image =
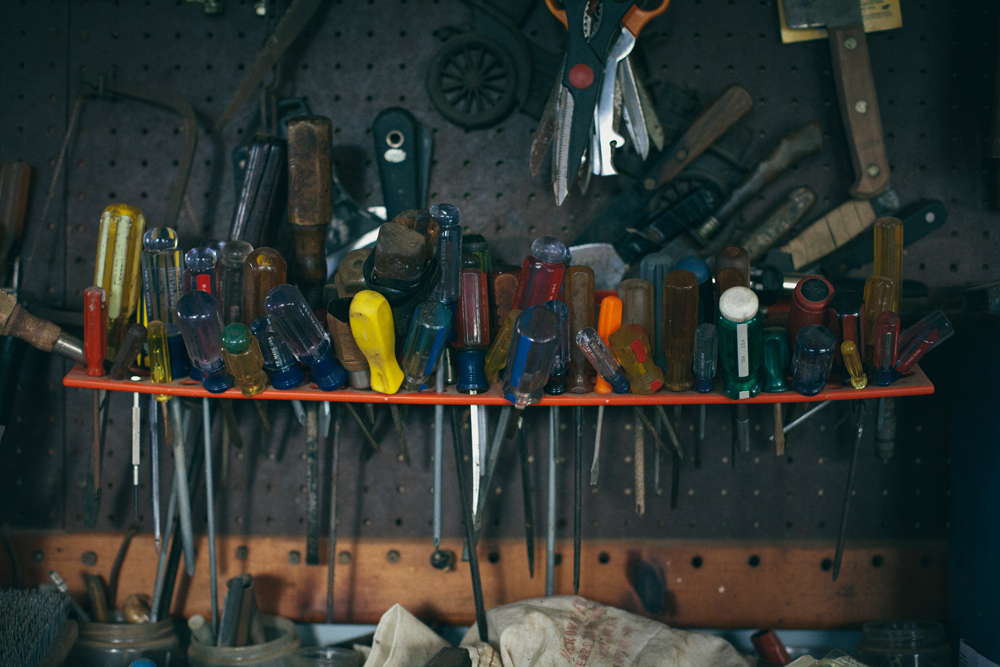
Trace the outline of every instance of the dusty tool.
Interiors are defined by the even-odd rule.
[[[0,291],[0,335],[17,337],[45,352],[54,352],[82,364],[88,363],[84,354],[84,344],[79,339],[64,332],[54,324],[31,315],[19,304],[14,296],[4,291]]]
[[[88,623],[93,622],[91,617],[81,606],[69,592],[66,582],[56,570],[50,569],[48,573],[50,579],[58,591],[68,598],[78,619],[83,622]]]
[[[790,192],[785,200],[780,204],[761,222],[752,229],[741,235],[737,240],[738,244],[746,249],[751,262],[755,262],[766,253],[771,246],[780,239],[806,215],[816,201],[816,193],[807,186],[802,186]]]
[[[327,277],[325,242],[331,215],[331,172],[332,124],[330,119],[318,116],[299,116],[288,122],[288,219],[294,230],[296,250],[296,274],[298,283],[311,304],[317,305],[321,298],[321,291]]]

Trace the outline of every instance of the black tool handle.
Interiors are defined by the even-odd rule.
[[[378,166],[387,220],[391,220],[402,211],[420,208],[422,203],[419,188],[421,180],[419,176],[422,163],[421,152],[422,137],[416,120],[410,112],[394,106],[379,113],[372,126],[376,160]]]

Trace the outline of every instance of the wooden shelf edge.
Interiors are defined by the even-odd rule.
[[[369,403],[396,403],[426,405],[448,404],[459,405],[511,405],[503,398],[499,382],[486,393],[475,395],[458,393],[453,386],[441,394],[434,392],[404,392],[388,395],[366,390],[343,389],[326,393],[314,385],[306,384],[293,390],[277,390],[271,387],[253,398],[269,400],[289,400]],[[760,393],[756,397],[738,402],[753,404],[813,402],[933,394],[934,386],[919,366],[915,366],[913,372],[887,387],[872,385],[857,391],[849,385],[830,385],[816,396],[804,396],[793,391],[781,393]],[[78,364],[64,377],[63,386],[75,388],[193,397],[245,398],[238,389],[230,389],[220,394],[210,394],[197,382],[187,379],[156,385],[149,381],[148,377],[135,376],[131,379],[116,381],[107,376],[94,378],[86,375],[82,366]],[[718,382],[710,393],[661,391],[650,395],[568,394],[544,397],[538,406],[609,406],[695,404],[737,404],[722,393]]]

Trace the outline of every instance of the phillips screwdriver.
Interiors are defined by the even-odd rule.
[[[202,372],[201,382],[204,388],[211,393],[223,393],[233,385],[233,378],[226,370],[221,344],[222,332],[222,324],[217,300],[206,292],[195,290],[184,294],[178,302],[177,309],[178,323],[192,366],[197,368]]]
[[[523,262],[513,303],[515,308],[522,311],[558,297],[566,267],[564,262],[568,259],[569,251],[563,243],[552,237],[539,237],[532,242],[530,255]]]
[[[720,297],[718,311],[719,344],[721,365],[723,373],[723,390],[727,397],[733,400],[752,398],[760,392],[759,369],[763,352],[761,322],[756,295],[746,286],[728,288]],[[736,437],[731,465],[735,465],[735,445],[745,454],[750,450],[748,415],[745,403],[736,405]]]
[[[304,380],[304,373],[301,366],[283,339],[274,328],[266,314],[255,319],[250,329],[256,338],[263,360],[263,367],[270,377],[270,382],[275,389],[282,390],[296,389]],[[290,402],[300,424],[305,425],[306,417],[305,411],[301,401],[294,400]]]
[[[884,217],[875,221],[873,228],[874,236],[874,263],[873,276],[879,276],[891,279],[894,287],[890,310],[899,314],[902,295],[902,268],[904,244],[904,225],[900,219],[892,217]]]
[[[491,385],[499,381],[501,373],[506,364],[511,340],[517,320],[522,311],[517,308],[509,311],[501,327],[492,338],[492,343],[487,352],[485,358],[484,371],[487,381]]]
[[[828,281],[818,276],[810,276],[799,281],[794,291],[789,312],[788,328],[790,333],[790,344],[794,346],[800,329],[807,325],[825,325],[828,321],[828,309],[834,296],[834,289]]]
[[[699,323],[707,322],[712,324],[716,323],[716,305],[717,297],[712,274],[706,262],[698,256],[688,256],[680,260],[673,266],[673,270],[686,270],[692,272],[698,280],[699,304]]]
[[[371,386],[373,390],[385,394],[395,394],[403,382],[404,377],[395,356],[395,332],[391,308],[385,297],[372,290],[362,290],[353,297],[349,311],[351,329],[359,348],[368,361],[371,374]]]
[[[488,289],[486,273],[479,269],[480,264],[473,261],[470,266],[468,262],[461,273],[461,293],[458,303],[455,326],[457,335],[454,345],[458,350],[458,374],[457,391],[473,395],[489,390],[489,385],[485,373],[485,350],[489,347],[490,341]],[[470,411],[472,450],[472,506],[478,506],[480,483],[485,442],[486,422],[479,405],[471,404]]]
[[[245,397],[250,398],[263,392],[267,384],[267,376],[263,369],[263,357],[258,341],[249,328],[239,322],[235,322],[223,328],[222,337],[222,343],[223,353],[226,369],[233,377],[236,385]]]
[[[811,396],[818,394],[825,388],[826,381],[832,367],[836,338],[830,329],[822,325],[810,324],[799,330],[794,346],[791,363],[792,381],[794,389],[802,395]]]
[[[297,359],[311,368],[311,379],[322,391],[332,391],[341,387],[346,379],[346,371],[332,355],[332,346],[328,335],[298,288],[293,285],[284,284],[273,288],[264,298],[264,308],[272,324]]]
[[[162,408],[165,440],[173,449],[175,470],[172,495],[178,514],[186,569],[189,575],[193,575],[195,558],[191,520],[190,499],[184,443],[185,433],[183,429],[179,399],[174,399],[168,394],[158,394],[154,396]],[[151,381],[155,384],[171,383],[172,375],[171,354],[168,329],[164,323],[154,319],[147,324],[148,336],[147,338],[151,371]],[[161,550],[160,561],[165,565],[167,541]],[[173,512],[168,511],[167,521],[168,529],[173,519]],[[167,402],[170,402],[170,415],[167,414]],[[155,424],[151,424],[151,428],[155,428]]]
[[[696,327],[695,333],[692,368],[695,379],[695,389],[701,393],[707,393],[712,389],[717,366],[719,339],[717,325],[707,322],[703,322]],[[699,407],[699,414],[696,441],[694,452],[694,464],[697,469],[701,467],[701,451],[703,447],[705,436],[706,406],[703,402]]]
[[[120,345],[137,304],[141,286],[140,273],[142,245],[145,228],[145,219],[143,213],[135,207],[120,203],[107,206],[101,216],[94,284],[104,289],[107,295],[108,341],[108,358],[113,359]]]
[[[130,368],[135,361],[147,338],[147,328],[140,323],[132,323],[127,330],[120,346],[110,373],[112,378],[118,380],[124,380]],[[132,456],[133,476],[134,520],[139,521],[138,504],[140,454],[140,442],[141,414],[139,402],[139,394],[134,391],[133,396],[132,421]]]
[[[899,316],[891,311],[884,311],[878,316],[875,329],[874,354],[873,360],[876,371],[876,383],[880,386],[889,386],[893,380],[893,371],[898,359],[898,347],[900,331],[900,321]]]
[[[206,247],[196,247],[187,251],[184,256],[184,263],[185,267],[182,274],[182,293],[197,290],[205,291],[218,299],[217,270],[217,255],[213,249]]]
[[[616,296],[609,296],[602,299],[599,311],[597,332],[600,340],[610,354],[609,338],[621,325],[622,320],[623,304],[620,298]],[[590,475],[590,484],[596,487],[599,474],[599,457],[602,433],[604,410],[603,404],[598,407],[594,452]],[[599,373],[594,386],[594,392],[603,394],[616,393],[624,393],[613,386],[600,366],[593,364]],[[624,371],[615,359],[618,372],[625,378]],[[615,376],[615,371],[611,369],[611,376]],[[592,347],[597,348],[595,343]],[[611,354],[612,360],[615,355]]]
[[[559,334],[559,317],[542,306],[534,306],[521,313],[517,321],[509,348],[506,377],[502,392],[505,399],[511,403],[502,409],[489,454],[483,488],[474,519],[474,528],[478,531],[481,526],[485,503],[499,457],[502,443],[511,424],[512,408],[521,410],[540,401],[552,365]]]
[[[782,327],[767,327],[762,330],[763,358],[764,393],[781,393],[789,390],[786,380],[789,370],[791,356],[789,343],[790,337],[788,330]],[[782,407],[781,402],[773,403],[774,428],[774,437],[777,456],[783,456],[785,448]]]
[[[182,272],[176,232],[172,228],[160,227],[148,230],[143,237],[142,267],[143,279],[143,292],[147,323],[158,320],[165,326],[169,351],[167,358],[171,364],[170,374],[172,378],[179,379],[188,376],[187,354],[177,322],[177,307],[181,292]]]

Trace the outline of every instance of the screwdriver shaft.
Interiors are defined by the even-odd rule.
[[[443,447],[444,427],[444,404],[435,404],[434,409],[433,471],[433,544],[436,550],[440,547],[441,539],[442,503]],[[445,363],[439,363],[435,375],[435,390],[439,395],[445,392]],[[456,463],[457,466],[463,465],[459,459]]]
[[[533,496],[529,463],[529,452],[526,432],[523,422],[523,416],[519,416],[517,426],[519,442],[522,489],[527,554],[529,567],[529,577],[533,578],[535,556],[534,551],[535,541],[533,504],[532,500]]]
[[[407,467],[411,467],[411,462],[404,423],[401,414],[398,404],[390,404],[390,411],[400,448],[399,460],[404,463]]]
[[[141,411],[138,393],[133,393],[132,422],[132,451],[133,483],[134,518],[137,522],[139,519],[138,497],[139,485],[139,471],[141,455],[140,447],[141,439]]]
[[[340,439],[342,423],[342,411],[338,406],[335,410],[335,417],[333,425],[333,438],[331,456],[331,478],[328,562],[327,592],[326,623],[333,623],[334,603],[334,578],[336,558],[338,508],[337,503]]]
[[[574,406],[574,544],[574,576],[573,581],[574,595],[579,595],[580,579],[580,569],[582,538],[582,504],[583,482],[583,406]]]
[[[776,452],[776,456],[783,456],[785,452],[785,441],[783,425],[782,406],[780,403],[775,403],[773,407],[774,429],[774,436]]]
[[[556,498],[555,494],[556,484],[557,423],[558,415],[558,407],[551,407],[549,413],[548,450],[548,463],[546,544],[546,570],[545,593],[546,597],[554,595],[555,538],[556,508]]]
[[[634,426],[634,476],[635,484],[634,493],[636,514],[640,516],[644,515],[645,504],[644,434],[646,424],[657,440],[659,438],[643,413],[641,407],[634,406],[635,421]]]
[[[170,401],[171,415],[173,423],[174,439],[173,447],[177,490],[177,502],[185,563],[185,568],[189,576],[194,576],[195,557],[191,519],[190,496],[186,474],[187,469],[185,447],[186,430],[182,421],[180,399],[176,397]]]
[[[599,470],[599,458],[604,411],[604,404],[598,407],[594,452],[590,473],[590,486],[596,486],[598,482]]]
[[[158,438],[158,410],[155,395],[149,395],[150,446],[150,464],[152,508],[154,528],[154,542],[157,555],[161,549],[161,518],[160,495],[159,455]]]
[[[667,432],[673,446],[674,450],[680,458],[684,458],[683,450],[676,432],[662,405],[657,405],[656,409]]]
[[[290,403],[299,424],[305,426],[307,422],[307,417],[305,409],[301,401],[297,400],[291,400]]]
[[[700,469],[701,465],[701,451],[705,441],[706,419],[706,410],[707,406],[704,404],[699,405],[699,412],[697,432],[694,455],[694,467]]]
[[[218,622],[219,618],[217,586],[216,545],[214,502],[214,490],[211,415],[209,397],[202,397],[203,436],[205,461],[206,493],[206,504],[208,539],[210,578],[210,589],[213,633],[218,635]]]
[[[502,410],[492,444],[490,448],[485,474],[480,494],[479,503],[476,508],[473,520],[473,529],[477,532],[481,529],[482,517],[492,480],[498,461],[506,431],[510,424],[513,410],[513,406],[505,405]]]
[[[860,402],[856,423],[856,433],[847,482],[843,507],[835,554],[832,569],[832,575],[833,581],[837,581],[841,567],[846,534],[850,503],[854,485],[860,447],[863,434],[866,411],[865,402]]]
[[[471,455],[472,467],[472,502],[474,507],[478,506],[482,471],[482,462],[481,453],[482,438],[479,430],[480,424],[480,410],[478,405],[470,405],[470,425],[472,445]],[[476,390],[472,390],[469,395],[477,395]],[[462,461],[458,461],[455,465],[462,465]]]
[[[306,565],[319,565],[319,534],[320,530],[319,483],[319,405],[310,406],[307,414],[306,429],[307,434],[306,445],[306,489],[307,493],[306,506]]]

